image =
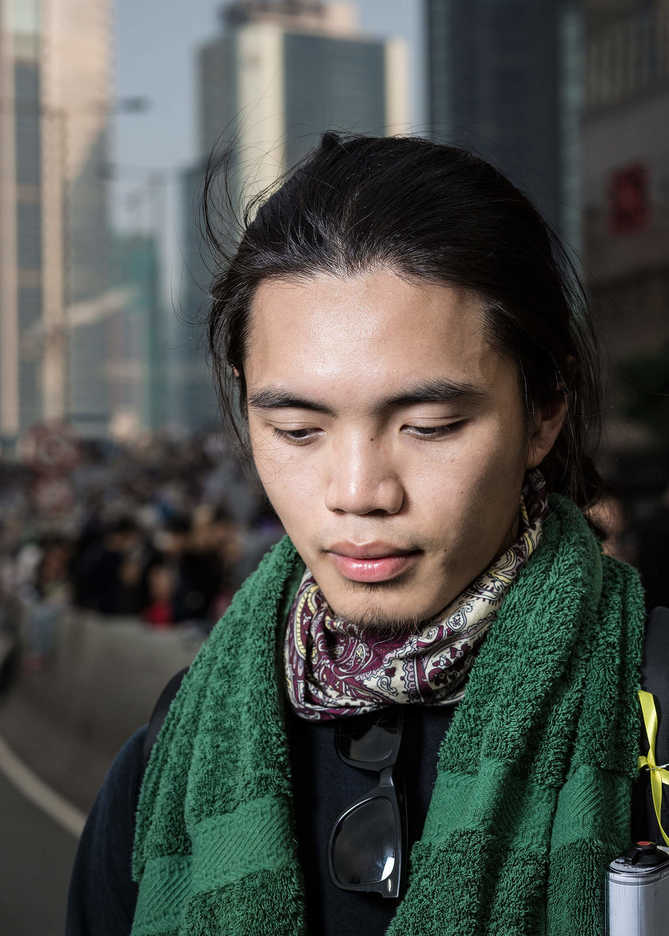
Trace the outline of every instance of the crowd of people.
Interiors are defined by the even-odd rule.
[[[5,635],[21,626],[25,644],[24,661],[29,666],[42,666],[52,648],[58,618],[70,608],[88,609],[110,619],[130,616],[158,629],[191,622],[207,632],[226,608],[236,588],[283,531],[254,477],[220,433],[180,439],[157,437],[135,446],[67,439],[67,456],[48,465],[36,457],[0,461],[0,672],[11,645]],[[668,537],[669,493],[658,498],[657,484],[651,498],[610,495],[593,510],[593,520],[606,534],[605,550],[640,567],[651,606],[662,602]]]
[[[162,437],[132,447],[76,441],[76,456],[45,465],[36,459],[0,461],[0,630],[21,626],[26,645],[24,659],[27,665],[41,667],[51,651],[58,617],[72,607],[96,612],[110,620],[117,616],[136,618],[157,629],[189,622],[207,631],[224,611],[238,585],[266,550],[283,532],[257,483],[217,433],[179,440]]]

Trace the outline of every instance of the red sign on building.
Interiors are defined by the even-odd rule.
[[[648,224],[650,216],[650,203],[647,167],[640,163],[630,165],[612,172],[609,187],[609,224],[611,232],[617,234],[633,233],[644,229]]]

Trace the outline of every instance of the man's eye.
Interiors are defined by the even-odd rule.
[[[417,438],[430,440],[443,438],[453,433],[465,424],[465,420],[441,425],[431,426],[404,425],[403,430]]]
[[[283,441],[287,441],[296,444],[304,444],[310,442],[320,433],[320,429],[312,428],[286,429],[281,429],[277,427],[273,427],[273,434]]]

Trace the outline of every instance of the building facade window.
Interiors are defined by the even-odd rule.
[[[588,53],[586,80],[586,106],[589,111],[616,105],[647,91],[655,84],[669,79],[669,12],[665,8],[642,11],[603,28],[601,32],[590,39]]]

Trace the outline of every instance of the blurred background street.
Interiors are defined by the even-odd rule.
[[[160,690],[174,672],[188,664],[240,583],[283,530],[223,428],[206,354],[206,323],[212,260],[202,236],[201,195],[205,166],[212,149],[228,155],[230,202],[215,219],[218,233],[234,245],[236,215],[245,203],[303,157],[327,129],[378,134],[411,134],[468,147],[495,163],[529,194],[565,243],[587,286],[602,346],[608,394],[600,464],[610,489],[593,514],[607,534],[605,549],[640,566],[650,606],[668,603],[669,523],[669,0],[362,0],[346,3],[311,0],[85,0],[0,0],[0,841],[0,934],[62,934],[67,884],[79,829],[111,760],[126,737],[148,718]]]
[[[38,933],[64,932],[64,904],[63,895],[67,888],[70,870],[76,849],[76,838],[62,828],[40,809],[31,803],[0,773],[0,808],[3,819],[3,839],[13,844],[0,852],[0,869],[3,879],[3,891],[0,897],[0,912],[4,931],[19,936],[31,936]],[[36,891],[40,899],[35,900]]]

